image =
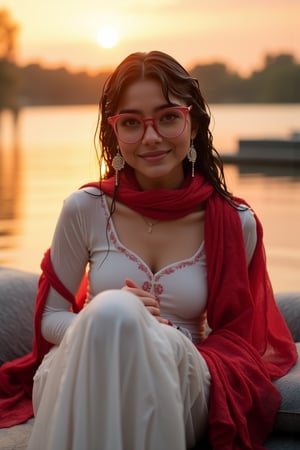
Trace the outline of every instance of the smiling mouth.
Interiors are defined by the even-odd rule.
[[[158,161],[162,159],[170,153],[170,150],[167,150],[163,151],[155,151],[144,153],[138,156],[141,158],[148,161]]]

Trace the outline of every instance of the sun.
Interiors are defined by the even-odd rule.
[[[111,26],[106,26],[102,28],[101,28],[97,34],[97,41],[98,45],[104,48],[111,48],[115,46],[116,46],[119,41],[119,35],[118,31],[115,27]]]

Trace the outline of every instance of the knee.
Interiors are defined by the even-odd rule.
[[[141,310],[143,306],[138,298],[134,295],[126,291],[118,290],[108,290],[95,296],[85,309],[83,312],[86,320],[97,329],[107,332],[118,327],[128,328],[134,326],[134,324],[138,323]]]

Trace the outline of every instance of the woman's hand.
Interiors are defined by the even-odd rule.
[[[125,279],[125,286],[121,289],[131,292],[137,296],[142,302],[147,309],[160,323],[167,324],[169,323],[167,319],[160,317],[160,307],[159,303],[155,297],[155,296],[144,290],[140,287],[133,281],[129,279]]]

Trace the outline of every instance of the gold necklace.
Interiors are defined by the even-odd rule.
[[[153,222],[149,221],[143,216],[141,216],[148,228],[147,232],[151,234],[152,232],[153,227],[161,221],[159,220]]]

